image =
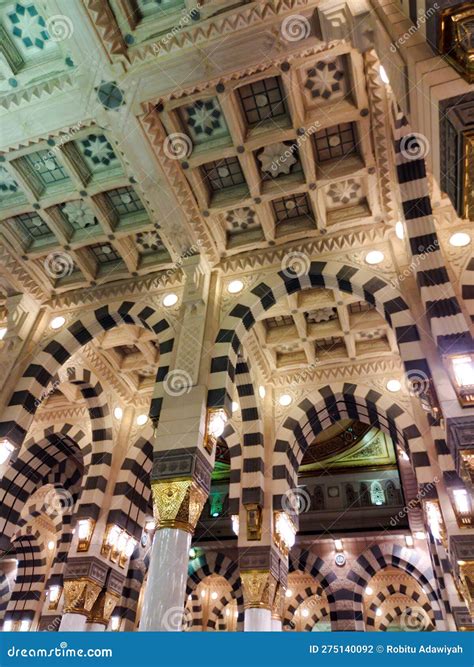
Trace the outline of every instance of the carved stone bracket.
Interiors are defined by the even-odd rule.
[[[107,626],[111,616],[120,598],[119,594],[106,590],[102,590],[98,596],[92,608],[88,617],[88,623],[100,623]]]
[[[64,582],[64,612],[88,615],[101,591],[101,585],[87,578],[81,579],[72,579]]]
[[[153,510],[158,529],[167,528],[178,528],[192,534],[194,530],[207,498],[207,493],[192,478],[187,480],[159,481],[152,482]]]
[[[241,578],[243,586],[244,600],[244,605],[246,609],[253,608],[259,608],[272,610],[274,606],[278,583],[273,574],[268,571],[255,570],[241,573]]]

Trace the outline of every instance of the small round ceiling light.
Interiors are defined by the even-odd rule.
[[[384,255],[381,251],[375,250],[368,252],[366,256],[365,257],[365,262],[370,265],[377,265],[381,263],[384,259]]]
[[[146,414],[141,414],[137,416],[136,422],[139,426],[143,426],[147,422],[148,418],[148,415]]]
[[[401,388],[401,384],[399,380],[393,379],[392,379],[387,382],[386,386],[387,390],[393,393],[399,392]]]
[[[50,323],[50,327],[55,330],[59,329],[60,328],[64,325],[66,320],[63,316],[58,316],[54,318],[53,318]]]
[[[162,302],[164,307],[171,307],[175,305],[178,301],[178,296],[174,293],[170,293],[166,295],[165,295]]]
[[[233,280],[228,284],[227,289],[228,293],[233,294],[237,294],[241,292],[243,290],[244,284],[241,280]]]
[[[259,395],[261,399],[264,399],[266,394],[266,390],[264,386],[260,385],[258,389]]]
[[[471,242],[471,238],[469,234],[465,232],[456,232],[450,237],[449,242],[452,246],[457,247],[465,247]]]
[[[281,406],[285,407],[290,405],[292,402],[292,397],[288,394],[282,394],[279,398],[279,402]]]
[[[114,408],[114,417],[118,420],[120,420],[123,416],[123,409],[119,406],[118,406]]]

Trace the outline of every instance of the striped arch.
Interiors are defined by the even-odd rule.
[[[431,565],[420,553],[413,549],[404,548],[396,544],[373,545],[358,557],[347,578],[354,586],[353,590],[345,590],[344,599],[352,604],[349,612],[357,630],[364,630],[364,621],[363,600],[364,592],[371,578],[382,569],[389,566],[397,567],[414,578],[419,585],[423,588],[432,608],[437,630],[447,630],[446,625],[436,589],[436,584]]]
[[[80,517],[83,513],[88,517],[97,520],[103,501],[111,466],[113,445],[112,420],[106,396],[102,386],[96,377],[89,369],[82,367],[67,366],[60,369],[58,373],[53,379],[53,387],[66,381],[77,386],[86,402],[91,428],[91,436],[92,458],[90,465],[86,464],[83,487],[79,497],[78,506],[74,509],[74,514]]]
[[[413,603],[412,608],[419,607],[425,611],[433,628],[437,625],[432,608],[425,596],[418,591],[416,582],[414,581],[408,585],[398,582],[388,585],[377,594],[367,610],[366,619],[366,626],[367,630],[376,629],[376,626],[381,624],[376,615],[377,609],[381,607],[385,601],[390,599],[394,595],[399,594],[407,597],[408,601]]]
[[[5,619],[14,621],[23,620],[33,621],[40,601],[44,586],[46,570],[46,555],[43,539],[39,532],[31,530],[31,526],[23,526],[12,539],[12,546],[15,550],[18,566],[15,582],[5,615]]]
[[[54,377],[73,354],[99,334],[124,324],[134,324],[145,328],[156,334],[160,347],[160,362],[150,412],[152,418],[158,421],[163,397],[163,382],[169,370],[174,341],[168,321],[157,311],[140,303],[126,301],[115,307],[104,306],[85,315],[83,319],[77,320],[56,334],[55,339],[48,342],[38,353],[17,384],[17,388],[11,397],[0,422],[0,438],[6,437],[19,448],[25,437],[37,408],[47,395]]]
[[[469,260],[461,277],[461,295],[464,302],[471,321],[471,325],[474,324],[474,255]]]
[[[424,156],[424,147],[425,137],[412,133],[407,119],[399,108],[395,113],[395,129],[394,133],[397,173],[408,239],[418,286],[432,334],[441,352],[448,348],[452,352],[473,349],[472,337],[447,272],[436,232],[430,198]]]
[[[329,613],[329,608],[325,605],[318,608],[319,609],[315,609],[309,617],[303,629],[303,631],[307,632],[311,632],[316,624],[320,621],[324,619],[330,622]]]
[[[232,596],[237,602],[237,607],[239,611],[239,615],[237,621],[239,623],[243,622],[243,594],[237,561],[233,561],[223,554],[214,552],[207,552],[190,561],[188,569],[188,578],[186,595],[191,595],[201,581],[213,574],[221,575],[230,585],[232,592]]]
[[[151,493],[149,481],[149,476],[152,468],[153,450],[152,440],[153,434],[151,426],[148,426],[143,433],[129,450],[120,470],[115,486],[107,523],[115,523],[139,540],[143,531],[145,516],[150,511]]]
[[[264,452],[263,425],[248,364],[240,354],[237,359],[236,372],[236,387],[239,398],[242,418],[242,434],[243,456],[241,474],[242,504],[255,503],[263,507],[264,501]]]
[[[424,377],[431,376],[420,342],[418,330],[407,304],[399,292],[372,271],[365,267],[354,267],[333,261],[317,261],[311,263],[305,272],[299,276],[287,270],[269,275],[265,280],[241,295],[240,303],[236,304],[223,320],[217,337],[211,365],[210,389],[208,395],[208,407],[225,407],[230,413],[231,401],[231,387],[235,381],[238,353],[246,334],[260,317],[283,297],[306,289],[321,288],[337,289],[354,294],[374,305],[393,329],[407,374],[411,377],[415,370]]]
[[[186,631],[199,632],[203,630],[202,623],[203,623],[201,602],[198,594],[194,591],[187,597],[186,606],[185,619],[189,619],[191,623],[186,623]]]
[[[229,501],[229,515],[238,515],[240,506],[241,481],[242,471],[242,451],[241,442],[242,438],[240,433],[236,430],[237,426],[230,420],[226,425],[225,429],[221,438],[226,444],[229,450],[230,462]]]
[[[274,506],[281,507],[282,496],[291,488],[296,488],[298,468],[305,452],[315,436],[335,422],[342,419],[356,419],[369,424],[382,430],[405,451],[411,460],[419,484],[432,483],[433,479],[429,459],[425,449],[421,433],[409,415],[389,397],[362,385],[347,383],[335,383],[315,390],[296,406],[292,410],[279,429],[275,443],[273,460]]]
[[[290,598],[286,606],[283,622],[283,626],[286,627],[291,628],[295,614],[299,608],[312,598],[316,596],[320,597],[324,594],[322,586],[316,583],[306,587],[302,593],[298,593]]]
[[[75,459],[80,467],[87,467],[92,455],[92,448],[89,437],[80,427],[69,424],[64,424],[57,426],[47,427],[36,436],[31,436],[24,444],[21,449],[20,454],[13,463],[9,466],[0,482],[0,533],[3,544],[7,543],[17,526],[22,508],[29,498],[39,486],[43,485],[57,465],[68,459]]]
[[[402,608],[399,606],[395,606],[392,611],[388,611],[381,619],[379,625],[373,629],[380,631],[386,631],[391,622],[400,618],[404,619],[401,621],[407,626],[407,630],[412,631],[433,631],[435,628],[431,618],[428,617],[429,623],[428,627],[420,627],[420,616],[423,612],[409,608]]]
[[[301,571],[312,576],[315,580],[317,587],[318,594],[325,594],[328,603],[331,623],[336,623],[337,617],[335,591],[335,586],[337,582],[337,576],[329,565],[317,555],[307,550],[293,548],[290,552],[289,557],[289,573]],[[318,592],[321,588],[321,593]]]
[[[241,606],[232,592],[227,592],[218,600],[214,601],[212,609],[209,611],[206,629],[210,631],[219,630],[220,621],[223,620],[225,625],[225,620],[224,611],[226,607],[236,601],[238,614],[236,627],[236,631],[243,631],[243,620],[244,614],[243,603]]]

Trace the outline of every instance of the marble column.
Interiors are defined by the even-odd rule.
[[[64,632],[72,632],[76,631],[80,632],[85,631],[86,627],[87,620],[87,616],[82,614],[74,613],[64,613],[62,617],[61,622],[59,627],[59,631]]]
[[[105,631],[106,627],[103,623],[95,622],[91,623],[87,622],[85,627],[85,631],[90,632],[101,632]]]
[[[273,617],[272,615],[271,623],[271,627],[272,631],[277,632],[281,632],[282,630],[282,619],[278,617]]]
[[[186,585],[191,538],[208,494],[194,479],[184,479],[171,481],[160,480],[152,482],[153,507],[157,526],[151,553],[147,584],[146,586],[139,631],[181,631],[184,618]]]
[[[245,610],[244,623],[244,632],[265,632],[273,630],[272,625],[271,610],[263,608],[249,608]]]

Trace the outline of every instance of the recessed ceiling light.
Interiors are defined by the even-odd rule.
[[[307,617],[309,616],[309,611],[307,609],[303,609],[302,612],[302,616],[306,618]]]
[[[389,85],[390,83],[390,81],[385,69],[382,65],[380,65],[379,72],[381,79],[384,84]]]
[[[139,426],[140,426],[144,425],[147,421],[148,419],[148,415],[146,414],[141,414],[137,417],[136,421]]]
[[[114,410],[114,417],[119,420],[121,419],[123,415],[123,411],[121,407],[120,406],[116,406]]]
[[[236,401],[232,401],[232,411],[233,413],[237,411],[239,409],[239,405]]]
[[[281,406],[289,406],[292,402],[292,397],[288,394],[282,394],[279,398],[279,402]]]
[[[466,246],[471,242],[471,238],[469,234],[465,232],[456,232],[450,237],[449,242],[452,246],[457,247],[462,247]]]
[[[51,540],[51,541],[48,542],[48,548],[50,551],[54,550],[55,546],[55,542]]]
[[[218,596],[218,593],[214,591],[211,595],[211,599],[216,600]]]
[[[171,307],[175,305],[178,301],[178,296],[174,293],[168,293],[170,294],[165,295],[162,302],[165,307]]]
[[[401,387],[401,385],[400,381],[395,379],[392,379],[387,382],[386,386],[387,390],[394,393],[400,391]]]
[[[365,255],[365,260],[367,264],[372,265],[376,265],[380,263],[384,260],[384,255],[381,251],[376,250],[368,252],[366,256]]]
[[[405,236],[405,231],[403,223],[404,222],[398,221],[395,226],[395,232],[397,237],[401,240],[403,240]]]
[[[50,327],[53,329],[57,329],[61,328],[64,324],[66,320],[63,316],[58,316],[54,318],[53,318],[50,323]]]
[[[414,543],[413,537],[411,535],[407,535],[406,534],[405,539],[406,546],[410,548],[413,547]]]
[[[376,616],[380,617],[382,614],[382,610],[379,608],[377,608],[376,612]]]
[[[2,327],[1,329],[0,327],[0,340],[2,340],[4,338],[6,334],[8,329],[6,327]]]
[[[286,589],[285,596],[288,598],[292,597],[293,593],[294,592],[290,589]]]
[[[369,586],[368,585],[365,589],[365,593],[368,595],[372,595],[373,593],[373,588]]]
[[[265,398],[266,392],[266,390],[264,386],[260,385],[258,391],[259,391],[259,395],[261,399]]]
[[[423,540],[427,537],[426,536],[425,532],[421,531],[418,531],[414,533],[414,537],[419,540]]]
[[[244,286],[243,282],[240,280],[233,280],[228,284],[227,289],[228,293],[232,294],[236,294],[242,291],[242,290]]]

